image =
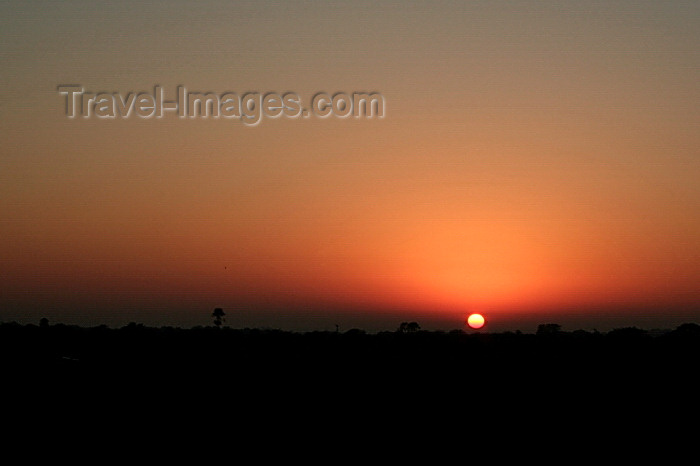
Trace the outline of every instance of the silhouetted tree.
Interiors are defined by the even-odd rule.
[[[48,319],[44,317],[45,318],[40,319],[39,327],[42,328],[48,328],[49,326],[49,321]]]
[[[678,335],[691,336],[696,337],[700,337],[700,325],[693,323],[684,323],[677,327],[673,332]]]
[[[222,308],[215,308],[212,314],[212,316],[214,319],[214,324],[217,328],[221,328],[220,327],[225,320],[225,313]]]
[[[402,322],[399,327],[398,330],[399,333],[412,333],[416,332],[420,330],[420,326],[417,322],[413,321],[415,322]]]
[[[144,330],[146,328],[143,323],[138,323],[131,321],[126,326],[122,327],[122,330],[132,332]]]
[[[555,335],[561,332],[561,325],[553,323],[549,323],[543,324],[538,325],[536,334],[541,336],[542,335]]]

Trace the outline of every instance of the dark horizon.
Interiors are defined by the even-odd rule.
[[[581,311],[567,313],[558,311],[528,315],[507,316],[499,320],[487,315],[486,325],[479,329],[471,329],[466,323],[467,313],[462,321],[455,319],[437,319],[432,314],[398,313],[380,313],[361,316],[332,312],[310,316],[306,314],[282,315],[271,313],[266,318],[261,318],[261,312],[251,312],[244,316],[231,309],[223,309],[225,314],[222,327],[236,330],[247,329],[275,330],[300,333],[311,332],[344,332],[350,330],[359,330],[369,333],[391,332],[396,330],[402,322],[417,322],[423,331],[447,332],[461,330],[467,333],[497,333],[512,332],[535,333],[541,324],[558,324],[564,332],[580,331],[605,333],[624,328],[635,328],[646,331],[670,331],[684,324],[700,323],[700,316],[693,312],[682,311],[631,316],[628,312],[608,313],[594,316],[591,312]],[[93,319],[61,319],[46,313],[37,312],[34,316],[11,319],[0,319],[0,323],[16,323],[22,325],[37,325],[44,319],[51,325],[59,324],[87,328],[103,326],[116,329],[136,324],[152,328],[171,328],[188,329],[213,326],[211,312],[202,312],[199,319],[187,322],[170,319],[139,319],[137,313],[128,318],[103,321]]]

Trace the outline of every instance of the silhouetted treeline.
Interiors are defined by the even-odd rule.
[[[700,349],[700,325],[688,323],[666,332],[654,333],[633,327],[617,329],[604,333],[579,330],[565,333],[558,324],[542,324],[534,334],[518,332],[488,333],[467,333],[461,330],[448,331],[400,330],[369,334],[360,329],[338,332],[317,331],[304,333],[265,329],[239,329],[211,327],[180,328],[168,327],[150,327],[134,323],[116,329],[105,326],[87,327],[60,324],[50,325],[44,319],[40,325],[9,323],[0,324],[0,360],[6,367],[17,365],[24,367],[141,368],[156,370],[171,368],[216,369],[224,372],[237,369],[278,370],[302,369],[325,370],[374,370],[418,373],[422,371],[507,368],[511,370],[547,370],[585,365],[598,368],[631,365],[650,370],[658,363],[675,364],[695,359]]]

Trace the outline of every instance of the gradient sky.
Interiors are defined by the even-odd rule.
[[[567,328],[670,327],[700,318],[700,3],[696,1],[488,1],[462,2],[205,1],[201,2],[3,1],[0,5],[0,135],[0,321],[38,322],[41,317],[63,323],[123,325],[131,321],[154,325],[208,325],[213,307],[225,308],[230,326],[294,329],[395,329],[401,321],[416,320],[428,329],[461,328],[469,312],[483,312],[490,330],[533,330],[538,323],[555,321]],[[78,83],[90,91],[149,92],[157,83],[173,98],[178,84],[200,92],[295,91],[306,100],[316,92],[379,91],[386,99],[385,119],[266,119],[253,128],[231,120],[129,119],[67,119],[57,85]]]

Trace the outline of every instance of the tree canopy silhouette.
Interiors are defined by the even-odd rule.
[[[214,325],[218,328],[220,328],[223,322],[225,322],[225,313],[222,308],[215,308],[213,312],[212,311],[212,316],[214,319]]]
[[[561,332],[561,325],[554,323],[547,323],[538,325],[536,334],[541,336],[542,335],[555,335]]]
[[[399,333],[412,333],[416,332],[420,330],[420,326],[417,322],[413,321],[415,322],[402,322],[399,327],[398,330]]]

